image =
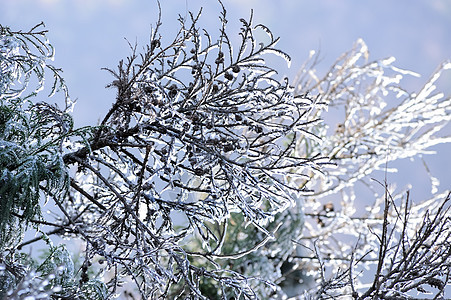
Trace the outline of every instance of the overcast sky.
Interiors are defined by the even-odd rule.
[[[279,47],[291,55],[293,60],[291,69],[283,71],[292,78],[312,49],[319,50],[323,59],[318,69],[326,70],[340,54],[350,49],[357,38],[363,38],[370,50],[370,60],[392,56],[397,58],[397,66],[422,74],[423,78],[407,80],[412,91],[418,90],[440,63],[451,58],[451,0],[365,0],[222,0],[228,10],[229,33],[233,35],[237,30],[240,18],[247,18],[253,8],[255,22],[264,24],[271,28],[274,34],[281,37]],[[71,97],[78,100],[75,109],[76,125],[96,124],[98,120],[110,107],[116,93],[103,87],[113,79],[106,71],[100,71],[102,67],[114,68],[120,59],[125,58],[130,52],[125,38],[143,45],[148,41],[150,30],[157,17],[157,8],[155,0],[0,0],[0,23],[15,30],[27,30],[44,20],[49,33],[49,39],[56,49],[55,66],[63,68]],[[203,16],[205,24],[214,31],[218,22],[220,7],[215,0],[162,0],[164,33],[171,37],[177,28],[176,14],[185,16],[188,10],[196,11],[203,5]],[[437,147],[441,154],[434,159],[427,158],[431,171],[441,179],[444,188],[451,188],[451,171],[450,146]],[[451,95],[451,71],[442,78],[440,88]],[[416,177],[416,172],[410,172],[409,180],[418,186],[425,177]],[[406,166],[403,174],[408,173],[409,165],[403,162]],[[430,183],[423,183],[428,189]],[[405,177],[401,176],[401,185]]]

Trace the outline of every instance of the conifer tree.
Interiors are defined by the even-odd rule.
[[[165,36],[161,14],[152,31],[149,44],[140,52],[137,45],[130,45],[131,54],[114,69],[104,69],[113,76],[110,86],[117,92],[110,109],[97,125],[75,128],[72,116],[73,105],[60,70],[49,63],[54,53],[42,23],[26,32],[0,27],[0,298],[14,299],[262,299],[294,297],[309,299],[345,298],[366,299],[414,299],[432,292],[436,298],[444,297],[451,270],[449,194],[434,192],[434,198],[424,201],[411,200],[409,193],[395,193],[384,180],[368,180],[368,175],[398,159],[427,153],[432,145],[449,142],[449,138],[437,134],[450,120],[451,98],[434,92],[436,80],[451,64],[445,62],[417,94],[402,89],[401,78],[415,73],[395,68],[392,59],[369,61],[365,43],[359,39],[353,49],[338,59],[323,78],[315,73],[316,56],[311,56],[293,81],[279,76],[276,68],[266,64],[268,55],[276,55],[289,64],[290,56],[275,46],[279,40],[264,24],[254,24],[252,12],[248,19],[240,19],[241,30],[231,34],[226,27],[228,21],[225,7],[219,2],[221,9],[217,28],[200,28],[201,11],[179,18],[180,29],[170,43]],[[365,215],[356,213],[354,186],[359,181],[382,191]],[[325,109],[342,107],[346,114],[332,135],[322,120]],[[46,248],[42,257],[23,251],[24,247],[41,240],[45,242]],[[64,243],[55,246],[55,236],[81,244],[82,253],[71,253]],[[330,201],[328,196],[339,194],[343,197],[340,206]],[[63,98],[62,105],[50,104],[49,96]],[[47,202],[54,206],[50,215],[42,211]],[[36,231],[36,238],[24,239],[24,232]],[[45,90],[44,81],[52,77],[52,86]],[[240,40],[234,46],[235,34]]]

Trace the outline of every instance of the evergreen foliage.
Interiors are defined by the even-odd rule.
[[[32,219],[40,219],[41,215],[39,200],[41,196],[40,191],[58,198],[65,194],[68,189],[68,175],[66,166],[63,162],[61,145],[65,136],[71,129],[72,123],[71,116],[46,103],[40,103],[34,104],[30,99],[43,87],[44,79],[44,68],[48,68],[55,72],[55,80],[52,93],[58,88],[65,89],[64,82],[60,80],[57,70],[50,65],[46,66],[46,62],[52,55],[50,45],[43,41],[44,34],[39,25],[26,33],[13,32],[7,28],[0,26],[2,47],[0,64],[2,81],[0,100],[0,193],[1,204],[0,209],[0,251],[17,247],[17,235],[10,232],[23,230],[23,226],[27,226]],[[26,91],[32,75],[36,75],[38,86],[31,91]],[[32,45],[38,53],[33,53]]]

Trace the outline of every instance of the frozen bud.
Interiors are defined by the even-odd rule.
[[[152,51],[156,48],[160,47],[161,44],[159,40],[152,40],[151,43],[151,51]]]
[[[216,64],[220,64],[224,62],[224,53],[220,51],[218,54],[218,56],[215,61]]]
[[[204,174],[204,170],[201,168],[196,168],[194,171],[195,175],[200,176],[202,176]]]
[[[174,98],[177,94],[177,90],[170,90],[168,94],[168,95],[170,98]]]
[[[326,212],[332,212],[334,211],[334,207],[333,203],[329,202],[325,204],[324,203],[323,210]]]
[[[234,146],[231,144],[225,144],[223,148],[223,149],[225,152],[229,152],[233,150],[234,150]]]
[[[224,77],[228,80],[232,80],[233,79],[233,75],[231,73],[227,72],[225,72]]]

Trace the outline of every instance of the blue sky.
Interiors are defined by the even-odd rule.
[[[318,69],[326,69],[342,53],[350,48],[360,36],[368,45],[372,59],[393,56],[397,58],[397,66],[419,72],[424,77],[412,83],[412,89],[417,88],[440,63],[451,57],[451,2],[446,0],[376,0],[365,1],[353,0],[320,0],[316,1],[296,0],[224,0],[228,12],[230,32],[236,31],[241,17],[247,18],[253,8],[255,21],[267,24],[281,39],[279,46],[293,57],[292,69],[285,72],[293,77],[311,49],[320,50],[323,60]],[[55,65],[63,68],[72,97],[78,99],[77,111],[82,113],[77,122],[84,125],[94,123],[98,114],[108,108],[114,93],[103,88],[112,79],[106,71],[101,71],[101,67],[115,67],[120,58],[125,58],[130,51],[124,38],[142,45],[148,40],[150,30],[157,17],[156,0],[138,0],[134,1],[118,0],[27,0],[1,0],[0,23],[16,29],[26,30],[43,20],[49,31],[49,37],[57,51]],[[176,15],[185,15],[188,10],[197,11],[200,6],[204,6],[203,21],[214,30],[218,20],[219,4],[214,0],[163,0],[162,4],[164,29],[169,37],[177,28]],[[92,105],[96,105],[99,110],[92,111]]]
[[[319,50],[323,59],[317,69],[326,70],[340,54],[350,49],[357,38],[363,38],[369,47],[371,60],[393,56],[397,58],[397,66],[411,70],[424,75],[420,78],[410,78],[406,83],[412,91],[418,90],[440,63],[451,58],[451,0],[367,0],[222,0],[228,10],[229,33],[237,32],[240,18],[247,18],[253,8],[255,22],[267,25],[281,40],[279,46],[293,57],[292,67],[288,71],[281,62],[282,71],[293,78],[311,49]],[[130,52],[125,38],[142,46],[148,41],[150,30],[157,17],[156,0],[0,0],[0,23],[15,30],[27,30],[43,20],[49,31],[49,39],[56,49],[55,66],[63,68],[71,97],[78,100],[75,109],[76,126],[94,124],[110,107],[116,92],[104,88],[113,78],[100,68],[104,67],[115,68],[119,60],[126,57]],[[215,0],[162,0],[164,33],[171,37],[177,28],[176,16],[180,13],[183,17],[189,10],[197,11],[203,5],[203,19],[207,27],[216,29],[220,7]],[[436,147],[441,152],[434,158],[426,158],[432,172],[441,179],[443,188],[451,188],[451,176],[447,173],[451,170],[450,145]],[[440,88],[451,95],[451,72],[447,72],[442,78]],[[420,185],[424,177],[416,177],[416,170],[408,179]],[[402,163],[405,169],[411,169],[409,163]],[[403,182],[405,178],[401,176],[392,178]],[[424,183],[429,191],[429,183]]]

